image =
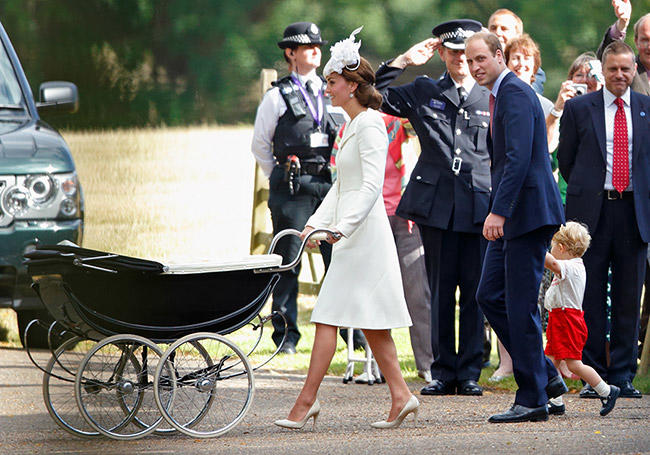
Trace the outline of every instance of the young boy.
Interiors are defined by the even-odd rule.
[[[547,331],[547,342],[545,353],[558,368],[560,361],[565,360],[569,370],[591,385],[601,398],[602,404],[600,415],[604,416],[611,412],[620,393],[620,389],[614,385],[608,385],[593,368],[581,362],[582,353],[587,337],[587,330],[582,309],[586,280],[586,273],[582,258],[589,245],[591,238],[586,227],[578,222],[568,222],[553,235],[551,252],[546,254],[545,267],[554,273],[554,278],[546,294],[545,306],[549,311]],[[549,414],[564,414],[565,407],[560,398],[549,401]]]

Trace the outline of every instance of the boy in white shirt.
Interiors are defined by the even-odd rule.
[[[545,267],[554,273],[554,278],[545,296],[545,306],[549,311],[547,331],[547,342],[545,353],[558,368],[560,361],[565,360],[569,370],[591,385],[601,398],[602,404],[600,415],[605,416],[613,409],[621,390],[616,386],[607,384],[594,369],[581,361],[582,353],[588,334],[582,306],[586,282],[586,273],[582,258],[589,245],[591,238],[586,227],[582,224],[575,222],[568,222],[553,235],[551,252],[546,254]],[[563,414],[565,410],[561,397],[549,401],[549,414]]]

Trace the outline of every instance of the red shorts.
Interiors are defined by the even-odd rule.
[[[582,360],[582,352],[586,342],[588,333],[583,311],[571,308],[556,308],[549,312],[548,323],[546,332],[547,338],[547,342],[545,350],[545,354],[553,357],[558,360],[569,359]]]

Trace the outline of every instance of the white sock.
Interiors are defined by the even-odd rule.
[[[560,397],[552,398],[548,401],[555,406],[559,406],[563,405],[563,403],[562,396],[558,396]]]
[[[605,398],[610,395],[610,387],[605,381],[601,380],[599,384],[594,387],[594,389],[598,394],[600,397]]]

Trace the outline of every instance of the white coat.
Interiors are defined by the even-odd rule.
[[[386,329],[410,326],[411,322],[404,296],[396,248],[383,201],[382,190],[388,146],[388,140],[384,122],[378,112],[368,109],[349,122],[344,132],[337,156],[337,179],[314,215],[308,220],[307,225],[316,228],[327,228],[341,232],[344,236],[333,246],[332,259],[312,314],[312,321],[335,326],[368,329]]]

